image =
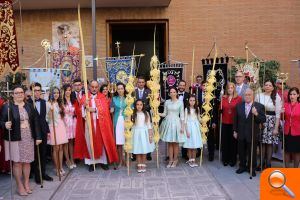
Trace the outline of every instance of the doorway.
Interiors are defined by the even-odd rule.
[[[156,21],[107,21],[108,34],[107,47],[107,55],[110,57],[118,57],[118,50],[116,44],[117,41],[121,43],[120,46],[120,56],[127,56],[132,55],[134,44],[135,46],[135,55],[143,54],[146,55],[140,58],[140,61],[137,57],[136,62],[138,66],[139,63],[139,69],[138,67],[136,76],[144,76],[148,80],[150,77],[150,60],[153,55],[154,35],[154,30],[156,25],[156,54],[160,62],[165,62],[168,54],[168,20],[158,20]]]

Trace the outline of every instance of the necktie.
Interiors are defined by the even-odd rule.
[[[238,86],[237,89],[237,93],[240,94],[241,90],[241,86]]]
[[[35,99],[35,102],[40,102],[40,99]]]
[[[143,93],[144,92],[140,90],[139,93],[139,98],[142,99]]]
[[[251,105],[250,104],[246,104],[246,108],[245,111],[246,117],[248,117],[250,109],[251,109]]]

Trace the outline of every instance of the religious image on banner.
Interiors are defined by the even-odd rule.
[[[29,76],[30,82],[37,82],[41,84],[43,89],[47,90],[48,89],[53,86],[60,87],[61,76],[60,71],[52,68],[44,69],[46,68],[30,68],[29,72]]]
[[[182,80],[183,74],[183,69],[185,64],[180,62],[173,63],[169,62],[164,62],[166,63],[162,63],[159,65],[160,73],[160,85],[162,86],[160,91],[161,93],[160,95],[163,101],[169,99],[169,88],[172,87],[177,87],[180,80]]]
[[[64,22],[52,22],[52,35],[53,63],[53,67],[61,70],[61,76],[63,84],[67,83],[71,83],[74,79],[80,77],[80,73],[79,60],[80,55],[79,34],[79,27],[77,21],[68,21]]]
[[[216,86],[215,95],[218,99],[220,99],[220,93],[223,86],[224,91],[225,91],[227,79],[227,70],[229,58],[227,57],[218,57],[216,60],[215,68],[216,74],[216,83],[215,88]],[[203,71],[203,75],[205,82],[207,79],[207,77],[210,72],[211,72],[213,65],[213,58],[208,58],[206,59],[202,59]]]
[[[112,83],[116,83],[121,82],[125,84],[127,83],[128,79],[129,76],[131,72],[131,68],[132,56],[122,56],[120,57],[107,57],[105,60],[106,70],[109,82]],[[135,75],[136,63],[134,58],[133,70],[132,68],[132,74]]]
[[[93,66],[93,56],[91,55],[85,55],[85,63],[87,68],[92,68]]]
[[[250,78],[250,82],[255,83],[259,83],[259,76],[260,62],[249,62],[247,63],[243,63],[235,66],[238,71],[243,71],[244,75]]]
[[[19,66],[19,64],[17,42],[15,23],[12,4],[12,0],[0,0],[0,6],[1,10],[0,19],[0,50],[1,54],[0,59],[0,78],[9,72],[16,73]]]

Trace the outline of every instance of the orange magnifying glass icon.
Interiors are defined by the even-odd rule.
[[[289,188],[285,185],[286,181],[286,178],[284,174],[279,170],[273,170],[275,171],[271,172],[268,178],[268,183],[269,181],[270,186],[276,189],[282,188],[288,193],[290,197],[295,198],[295,195],[290,188]]]

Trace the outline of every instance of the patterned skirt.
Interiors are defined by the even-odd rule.
[[[266,115],[266,122],[264,124],[264,128],[262,136],[262,143],[267,144],[278,144],[279,140],[279,136],[277,135],[273,135],[273,131],[275,127],[276,117],[275,115]]]
[[[33,162],[34,160],[34,141],[32,137],[30,128],[28,127],[26,128],[22,128],[21,131],[21,140],[19,141],[14,141],[10,142],[10,149],[9,146],[9,141],[4,140],[5,146],[5,158],[6,160],[10,160],[14,162],[29,163]],[[10,151],[11,149],[11,153]]]

